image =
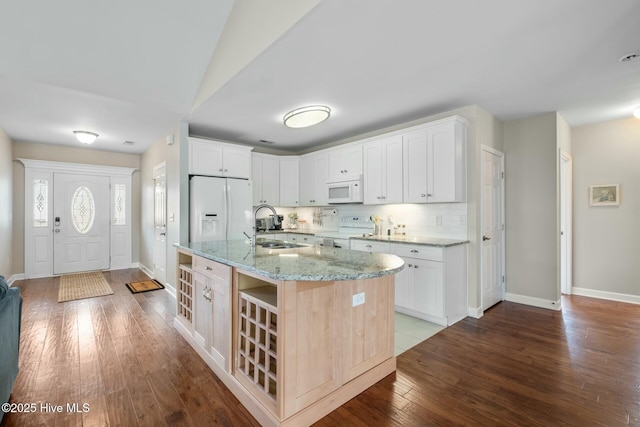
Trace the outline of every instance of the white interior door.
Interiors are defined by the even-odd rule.
[[[481,197],[481,216],[482,234],[481,269],[483,310],[487,309],[504,299],[504,154],[483,145],[481,157],[482,190]]]
[[[97,176],[74,174],[54,173],[53,223],[53,236],[54,243],[53,258],[54,274],[59,274],[110,269],[110,211],[109,194],[110,178],[106,176]]]
[[[163,163],[154,168],[154,251],[153,249],[154,278],[161,283],[166,283],[166,233],[167,229],[166,222],[166,213],[167,209],[166,198],[166,165]]]
[[[561,169],[560,180],[560,196],[561,200],[560,204],[561,208],[560,219],[560,236],[561,258],[560,262],[561,290],[562,294],[571,294],[572,272],[572,159],[569,154],[561,151],[560,156],[561,161],[560,165]]]

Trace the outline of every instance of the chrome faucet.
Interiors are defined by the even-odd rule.
[[[280,223],[277,212],[273,206],[266,204],[262,204],[255,207],[253,215],[253,235],[254,236],[250,237],[244,233],[250,240],[251,248],[254,248],[256,244],[256,236],[257,232],[256,225],[256,220],[258,211],[263,208],[269,208],[273,213],[273,221],[274,225],[279,225]]]

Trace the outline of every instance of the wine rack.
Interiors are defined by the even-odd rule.
[[[177,314],[184,319],[190,324],[193,322],[193,293],[192,270],[191,264],[180,264],[179,267],[178,293],[177,298]]]
[[[252,383],[273,402],[277,401],[277,394],[278,326],[277,289],[273,286],[268,285],[239,291],[239,324],[237,372],[242,375]]]

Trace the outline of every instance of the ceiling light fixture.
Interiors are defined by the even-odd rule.
[[[639,119],[640,119],[640,107],[639,107],[635,109],[633,113],[634,117],[635,117]]]
[[[295,109],[286,114],[283,119],[286,126],[292,128],[302,128],[312,126],[324,121],[330,117],[331,111],[329,107],[321,105],[314,105],[310,106],[307,106]]]
[[[620,57],[618,61],[621,62],[627,62],[635,60],[639,58],[640,58],[640,51],[634,51],[636,52],[631,52]]]
[[[92,144],[96,140],[99,135],[96,133],[86,131],[76,130],[72,132],[75,134],[76,139],[80,142],[84,144]]]

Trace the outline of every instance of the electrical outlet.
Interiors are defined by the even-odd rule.
[[[458,223],[461,227],[462,226],[466,225],[466,215],[460,215],[458,221]]]
[[[365,303],[365,294],[366,293],[363,292],[353,295],[352,300],[352,306],[355,307],[359,305],[361,305]]]

